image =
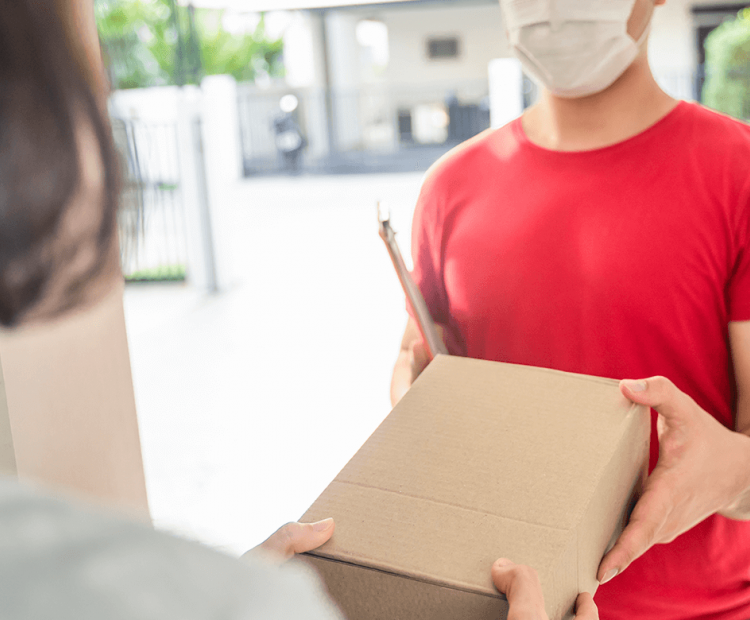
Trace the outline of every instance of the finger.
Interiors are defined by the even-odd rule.
[[[547,615],[544,606],[544,599],[538,576],[535,570],[527,566],[516,564],[502,557],[493,564],[491,572],[493,581],[498,590],[505,595],[508,601],[509,608],[507,620],[547,620]]]
[[[435,324],[436,331],[437,331],[440,338],[443,342],[447,344],[446,341],[446,329],[443,325],[439,324]]]
[[[668,379],[664,377],[656,376],[645,379],[635,380],[621,380],[620,385],[621,392],[629,399],[636,403],[648,406],[656,410],[668,421],[679,421],[684,419],[686,413],[691,410],[685,406],[693,400],[681,391]]]
[[[412,360],[411,364],[412,370],[412,380],[415,380],[427,366],[429,364],[430,358],[425,343],[421,340],[416,340],[412,346]]]
[[[591,594],[589,593],[580,593],[576,602],[576,611],[575,620],[598,620],[599,618],[598,609]]]
[[[642,555],[657,542],[657,534],[668,512],[661,507],[658,497],[651,491],[647,490],[636,505],[629,522],[610,551],[605,555],[600,564],[597,576],[600,583],[604,584],[622,572],[636,559]]]
[[[330,539],[335,529],[333,519],[329,518],[315,523],[303,523],[292,522],[281,527],[264,542],[259,546],[262,550],[272,553],[285,559],[289,558],[296,554],[312,550],[320,546]]]

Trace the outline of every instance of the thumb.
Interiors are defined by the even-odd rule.
[[[627,525],[623,530],[612,549],[605,555],[600,564],[596,578],[603,584],[622,572],[635,560],[656,543],[662,522],[669,509],[665,495],[659,487],[658,476],[650,478],[647,482],[642,495],[634,508]]]
[[[693,400],[680,390],[668,379],[664,377],[656,376],[651,378],[636,380],[621,380],[620,389],[623,395],[632,401],[652,408],[664,417],[667,422],[678,422],[684,419],[686,412],[691,409],[686,406],[686,399]]]
[[[300,523],[294,522],[288,523],[280,528],[258,547],[262,550],[280,556],[284,559],[288,559],[294,555],[312,550],[320,546],[330,539],[334,530],[334,522],[331,518],[314,523]]]
[[[576,602],[576,613],[575,620],[599,620],[599,616],[597,607],[590,593],[580,593]]]
[[[518,565],[507,559],[501,558],[494,563],[491,570],[492,579],[498,590],[505,595],[509,606],[507,620],[526,620],[530,618],[544,620],[548,618],[545,610],[543,594],[538,576],[534,569],[524,565]]]
[[[429,364],[430,360],[426,345],[423,340],[416,340],[412,345],[411,349],[412,353],[411,365],[412,373],[412,381],[416,380],[416,379],[427,366]]]

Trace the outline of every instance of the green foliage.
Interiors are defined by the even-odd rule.
[[[151,268],[138,270],[124,277],[127,282],[154,282],[177,281],[184,281],[186,278],[186,269],[184,264],[174,264]]]
[[[268,40],[265,33],[265,19],[262,17],[254,32],[243,36],[231,35],[224,30],[221,22],[222,12],[203,10],[198,12],[198,26],[201,42],[201,56],[206,75],[223,74],[233,75],[237,81],[253,80],[259,72],[279,76],[282,72],[281,56],[283,51],[283,39]]]
[[[283,41],[269,39],[265,31],[265,21],[262,17],[254,32],[235,36],[225,30],[222,23],[224,11],[179,6],[172,0],[96,0],[95,9],[100,37],[113,88],[133,88],[169,84],[199,83],[202,75],[231,74],[239,81],[253,80],[260,73],[279,76],[283,71],[282,59]]]
[[[113,0],[97,0],[95,7],[98,28],[106,63],[108,67],[113,88],[133,88],[165,84],[169,82],[173,60],[173,43],[176,39],[176,32],[171,21],[171,8],[165,1],[151,2],[144,0],[132,0],[125,2]]]
[[[740,10],[736,19],[724,23],[711,32],[705,42],[706,60],[705,68],[706,76],[702,96],[703,103],[712,108],[735,117],[746,120],[750,119],[750,8]]]

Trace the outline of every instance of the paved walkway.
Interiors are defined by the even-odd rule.
[[[231,231],[223,240],[234,254],[234,286],[215,296],[203,295],[183,285],[129,285],[124,296],[148,490],[156,525],[237,553],[258,543],[284,522],[298,518],[389,412],[388,390],[390,373],[406,318],[403,297],[377,229],[375,202],[379,198],[389,203],[404,255],[408,255],[411,218],[423,174],[409,174],[265,179],[242,182],[225,214]]]

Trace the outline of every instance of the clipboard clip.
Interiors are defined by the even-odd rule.
[[[447,355],[448,351],[436,328],[420,290],[414,282],[405,264],[396,240],[396,234],[390,223],[390,212],[378,201],[377,208],[379,227],[379,234],[385,243],[403,290],[413,309],[417,323],[426,346],[428,356],[432,359],[439,354]]]

